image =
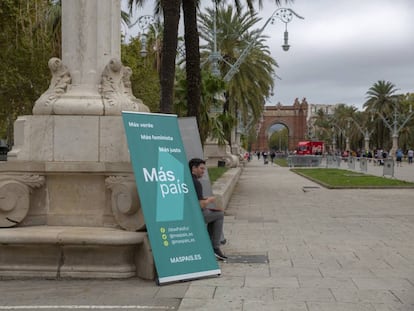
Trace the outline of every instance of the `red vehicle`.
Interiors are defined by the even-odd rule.
[[[320,141],[300,141],[296,149],[296,154],[301,155],[322,155],[324,151],[324,142]]]

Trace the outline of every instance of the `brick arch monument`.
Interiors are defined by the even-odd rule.
[[[307,129],[306,122],[308,110],[308,104],[305,98],[301,102],[296,98],[292,106],[283,106],[279,103],[274,106],[265,106],[263,114],[263,120],[261,124],[257,140],[252,146],[252,150],[269,150],[268,141],[268,133],[273,124],[282,124],[288,128],[288,146],[289,150],[294,150],[298,143],[300,141],[305,139],[306,129]]]

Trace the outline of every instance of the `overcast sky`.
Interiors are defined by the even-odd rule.
[[[295,0],[293,4],[286,6],[283,1],[282,7],[289,7],[306,19],[294,18],[288,25],[290,50],[286,52],[282,51],[284,24],[280,21],[268,25],[263,34],[269,35],[268,44],[271,48],[271,53],[279,65],[276,73],[282,80],[276,78],[274,94],[267,104],[274,105],[279,102],[283,105],[292,105],[295,98],[306,97],[309,104],[330,104],[343,103],[361,108],[366,99],[366,92],[378,80],[391,81],[402,93],[414,92],[414,0]],[[272,0],[263,0],[265,6],[259,13],[263,19],[259,25],[260,28],[277,8]],[[210,6],[211,1],[202,0],[203,4]]]

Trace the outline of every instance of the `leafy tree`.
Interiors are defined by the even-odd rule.
[[[398,96],[396,95],[397,89],[395,85],[389,81],[380,80],[372,85],[366,93],[367,97],[367,101],[364,103],[363,107],[374,115],[376,131],[376,136],[375,134],[376,142],[376,147],[381,148],[389,148],[390,142],[389,135],[390,137],[390,132],[383,122],[383,120],[376,114],[379,113],[386,115],[391,115],[393,110],[393,105],[395,105],[397,100],[398,100]]]
[[[282,152],[287,150],[288,148],[288,134],[289,134],[288,130],[285,126],[284,128],[274,132],[270,137],[269,139],[269,143],[268,144],[270,149]]]
[[[150,53],[144,58],[136,57],[136,53],[141,50],[141,44],[138,38],[134,38],[127,44],[122,44],[121,49],[122,61],[125,66],[129,66],[132,70],[131,83],[134,95],[143,101],[143,103],[149,107],[150,111],[159,111],[160,90],[159,77],[157,69],[157,62],[158,56],[156,52]],[[153,42],[149,40],[149,45],[152,46]]]
[[[7,137],[8,143],[12,145],[12,124],[18,115],[30,114],[35,101],[48,87],[50,73],[46,63],[54,55],[52,46],[50,41],[51,31],[44,18],[54,4],[47,1],[36,0],[29,1],[5,0],[0,2],[0,42],[0,137]]]
[[[399,134],[399,144],[404,150],[408,150],[410,148],[414,148],[414,116],[411,116],[411,119],[407,123],[401,130]],[[400,105],[402,109],[403,115],[404,117],[408,117],[414,106],[414,93],[408,93],[400,96]],[[400,122],[404,122],[401,119]]]

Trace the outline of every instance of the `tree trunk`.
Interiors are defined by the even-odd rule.
[[[165,113],[171,113],[173,109],[174,79],[175,81],[175,64],[178,36],[178,28],[180,16],[180,12],[181,0],[161,0],[164,19],[163,40],[160,80],[161,90],[160,112]]]
[[[187,88],[187,116],[196,116],[198,124],[200,120],[199,116],[201,99],[200,100],[201,92],[201,77],[200,62],[199,39],[197,24],[197,13],[196,0],[183,0],[183,6],[184,22],[185,34],[186,66]]]

